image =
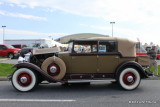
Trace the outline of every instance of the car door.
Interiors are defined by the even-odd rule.
[[[96,73],[97,71],[97,41],[77,41],[79,42],[75,42],[73,47],[73,51],[71,55],[72,65],[72,73],[81,74],[86,73],[90,74],[92,73]]]
[[[0,56],[4,55],[1,53],[3,52],[2,45],[0,45]]]
[[[8,54],[7,49],[4,45],[0,45],[0,56],[7,56],[7,52]]]
[[[98,72],[96,73],[113,73],[118,65],[119,59],[119,53],[117,51],[117,45],[116,41],[99,41],[99,45],[98,56]]]

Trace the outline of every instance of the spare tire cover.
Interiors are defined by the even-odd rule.
[[[56,80],[61,80],[64,76],[66,73],[66,66],[63,60],[57,57],[50,57],[46,59],[42,64],[41,69],[45,72],[47,72],[48,67],[52,64],[55,64],[59,66],[60,70],[61,71],[57,74],[59,75],[53,76],[52,77]]]

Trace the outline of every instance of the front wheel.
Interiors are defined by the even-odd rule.
[[[13,75],[11,80],[13,87],[19,91],[25,92],[30,91],[36,87],[38,83],[38,79],[36,74],[31,70],[27,68],[21,68],[17,70],[16,70]]]
[[[8,56],[8,58],[13,59],[14,58],[14,54],[13,53],[9,53]]]
[[[120,86],[124,89],[127,90],[133,90],[137,88],[139,86],[141,79],[139,72],[134,68],[125,68],[125,69],[121,71],[119,75],[119,80],[118,78]]]

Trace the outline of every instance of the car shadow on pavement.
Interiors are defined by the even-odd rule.
[[[82,97],[87,95],[89,97],[98,96],[102,96],[107,95],[107,96],[109,95],[114,96],[126,94],[141,93],[143,91],[139,86],[136,90],[130,91],[123,90],[118,84],[109,83],[106,83],[102,84],[91,84],[89,85],[77,84],[66,86],[65,87],[60,84],[48,84],[50,85],[46,84],[42,84],[37,87],[35,91],[33,91],[33,93],[36,92],[41,92],[44,94],[42,95],[50,93],[51,96],[56,95],[57,95],[61,98],[63,95],[63,98],[68,96],[77,97],[75,98],[79,97],[82,98]]]
[[[107,96],[111,98],[119,98],[122,96],[130,96],[134,94],[138,95],[144,93],[146,93],[146,91],[150,91],[149,89],[147,90],[147,87],[143,86],[140,85],[138,88],[132,91],[126,91],[121,88],[118,84],[114,84],[109,82],[107,83],[93,83],[89,85],[77,84],[66,86],[65,87],[61,84],[60,83],[44,84],[39,84],[39,86],[35,88],[36,89],[29,92],[20,92],[13,88],[11,84],[9,84],[4,87],[3,86],[0,90],[2,95],[3,93],[6,98],[9,96],[11,98],[15,98],[15,95],[17,99],[21,98],[42,99],[80,99],[84,100],[86,98],[99,98]],[[3,84],[6,82],[2,82]]]

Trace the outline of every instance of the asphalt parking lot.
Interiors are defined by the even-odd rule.
[[[111,82],[103,83],[92,83],[91,85],[87,86],[79,85],[75,85],[66,87],[62,86],[59,84],[42,84],[37,87],[34,91],[25,93],[16,91],[12,86],[10,82],[6,81],[0,82],[0,106],[3,107],[56,107],[135,107],[133,106],[140,107],[159,107],[160,105],[160,84],[159,80],[142,80],[141,84],[140,85],[136,90],[130,91],[125,91],[119,88],[119,86],[115,84],[109,83]]]
[[[19,62],[17,60],[19,59],[7,59],[5,60],[0,60],[0,63],[6,63],[15,64]]]

